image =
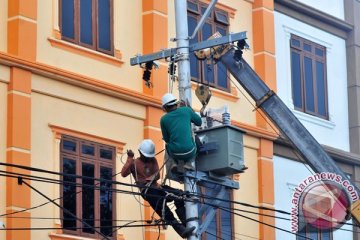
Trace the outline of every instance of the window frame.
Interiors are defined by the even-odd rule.
[[[96,51],[109,55],[114,56],[114,0],[109,0],[110,4],[110,24],[109,28],[110,32],[110,50],[103,49],[99,47],[99,43],[98,16],[98,0],[92,0],[92,41],[92,45],[87,44],[80,41],[80,36],[81,32],[80,25],[80,0],[74,0],[74,39],[63,36],[62,31],[62,1],[64,0],[59,0],[59,26],[62,40]]]
[[[217,89],[228,92],[231,92],[230,77],[229,71],[226,70],[226,80],[227,86],[225,87],[219,85],[218,75],[219,69],[218,65],[213,64],[213,78],[214,82],[210,82],[206,81],[205,77],[205,73],[207,65],[204,61],[197,60],[197,68],[198,78],[191,76],[191,81],[201,84],[205,84]],[[229,32],[229,13],[223,10],[217,9],[219,8],[214,8],[207,19],[206,19],[205,23],[210,24],[212,31],[212,35],[216,32],[218,28],[224,29],[227,35]],[[202,8],[206,9],[209,5],[197,0],[190,0],[186,1],[197,5],[198,10],[197,12],[192,9],[188,7],[187,10],[187,18],[191,17],[195,18],[197,23],[198,23],[202,16]],[[203,32],[200,28],[197,34],[197,42],[204,41],[207,39],[203,39]],[[216,19],[216,14],[224,14],[227,18],[227,23]],[[189,34],[193,34],[190,31]]]
[[[305,236],[307,238],[311,238],[311,233],[315,233],[314,231],[309,228],[311,228],[308,223],[304,228],[299,231],[299,233],[302,237],[299,238],[305,240]],[[317,235],[317,240],[324,240],[323,233],[328,231],[320,230],[322,229],[317,229],[316,233]],[[334,239],[333,235],[333,231],[329,230],[328,232],[329,234],[329,239],[325,239],[328,240],[332,240]],[[313,229],[315,228],[313,227],[312,227]],[[314,232],[311,232],[312,231]]]
[[[111,169],[112,173],[112,179],[114,182],[114,172],[116,168],[116,148],[111,146],[106,145],[67,135],[61,135],[60,148],[60,172],[63,173],[64,159],[69,159],[75,161],[75,172],[77,176],[82,176],[82,168],[83,164],[90,164],[94,166],[94,178],[100,179],[100,175],[101,167],[105,167]],[[101,223],[100,218],[101,213],[100,209],[100,189],[94,189],[94,225],[99,232],[101,229],[100,227]],[[82,199],[83,195],[82,190],[82,178],[76,178],[76,185],[75,189],[76,195],[76,217],[82,219]],[[75,220],[77,229],[73,231],[69,229],[63,228],[63,232],[67,234],[84,237],[97,238],[102,237],[97,233],[87,233],[82,231],[82,222]],[[94,156],[82,155],[81,147],[84,143],[95,146],[95,152]],[[76,143],[76,151],[73,152],[63,149],[63,144],[64,140],[72,141]],[[104,148],[108,150],[112,149],[112,160],[100,158],[100,149]],[[116,195],[112,190],[112,221],[114,226],[114,221],[116,218]],[[60,202],[61,206],[64,206],[64,186],[60,185],[60,194],[61,198]],[[116,232],[111,235],[113,236],[108,236],[109,239],[116,239]],[[64,212],[62,208],[60,211],[61,219],[64,218]],[[100,186],[100,181],[94,180],[94,186],[96,185]],[[115,188],[114,183],[111,188]],[[63,219],[62,221],[62,227],[64,224]],[[60,179],[63,180],[63,175]],[[114,229],[110,230],[114,232]]]
[[[327,72],[326,47],[308,40],[296,35],[291,34],[290,41],[290,62],[291,66],[292,98],[295,98],[294,94],[295,94],[293,83],[293,64],[292,53],[296,53],[299,54],[300,64],[301,100],[302,107],[298,107],[294,105],[294,109],[329,121],[328,93]],[[312,76],[313,84],[312,88],[314,100],[314,111],[307,110],[307,103],[305,81],[305,69],[304,65],[305,57],[311,59],[312,63]],[[319,100],[318,102],[317,85],[318,80],[316,76],[317,72],[316,63],[319,62],[323,64],[324,95],[324,99],[325,115],[320,114],[318,108]],[[311,45],[311,52],[304,50],[304,44]],[[316,49],[319,49],[323,51],[323,56],[317,56]],[[296,40],[300,42],[300,46],[295,46],[291,41]]]
[[[218,208],[216,210],[214,218],[216,218],[216,237],[217,239],[221,239],[225,237],[222,234],[222,219],[221,212],[222,210]],[[231,240],[234,240],[235,238],[234,225],[234,214],[230,214],[231,228],[231,233],[224,235],[231,237]],[[199,190],[202,195],[206,195],[206,187],[204,186],[199,186]],[[226,189],[226,191],[229,191],[229,197],[230,201],[233,201],[233,191],[230,189]],[[201,236],[201,240],[206,240],[206,232],[204,232]],[[206,215],[204,212],[204,215],[198,217],[203,221],[205,219]],[[233,204],[234,203],[230,202],[230,208],[233,208]],[[230,234],[231,236],[228,235]]]

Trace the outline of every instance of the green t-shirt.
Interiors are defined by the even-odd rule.
[[[175,110],[167,113],[162,117],[160,121],[163,138],[166,143],[166,148],[170,154],[188,153],[188,152],[192,151],[191,155],[194,155],[196,152],[195,144],[192,135],[191,123],[193,123],[199,127],[202,123],[201,117],[194,112],[191,108],[187,107],[180,107]]]

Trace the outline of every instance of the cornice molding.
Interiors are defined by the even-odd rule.
[[[275,5],[275,10],[289,16],[302,21],[310,25],[314,26],[338,36],[345,39],[347,38],[347,34],[353,30],[354,26],[346,21],[342,20],[304,4],[296,1],[286,0],[274,0]]]
[[[355,165],[360,166],[360,155],[342,150],[338,149],[325,145],[321,145],[327,154],[335,160],[335,162],[339,162],[344,163],[350,165]],[[303,162],[304,161],[300,155],[300,154],[296,152],[296,151],[289,142],[282,139],[276,139],[274,143],[274,155],[276,155],[292,159],[294,160]]]
[[[56,80],[80,87],[111,96],[131,102],[139,104],[146,106],[152,106],[157,108],[161,108],[161,100],[145,94],[102,81],[62,69],[41,63],[36,62],[22,59],[12,55],[0,51],[0,64],[2,64],[11,67],[15,67],[26,70],[38,75],[47,77]]]
[[[268,140],[273,141],[277,139],[278,138],[278,134],[274,133],[276,132],[271,131],[251,125],[244,123],[243,123],[233,120],[232,119],[231,124],[242,129],[246,132],[246,134],[254,137],[268,139]]]
[[[87,140],[115,147],[117,153],[122,153],[123,149],[126,144],[122,142],[111,139],[106,138],[83,132],[78,131],[76,130],[50,124],[48,125],[51,130],[52,130],[55,139],[60,140],[62,135],[67,135]]]

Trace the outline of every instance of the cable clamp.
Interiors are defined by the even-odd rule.
[[[177,88],[180,90],[184,90],[191,89],[192,88],[191,83],[189,86],[181,87]]]
[[[176,62],[183,60],[189,60],[190,58],[189,59],[189,54],[185,54],[183,53],[181,54],[177,54],[177,55],[175,59]]]
[[[262,104],[275,94],[273,90],[269,90],[266,94],[257,101],[256,102],[256,107],[255,111],[258,108],[260,108]]]
[[[18,185],[22,185],[23,181],[23,178],[20,176],[18,176]]]
[[[199,220],[199,217],[190,217],[192,218],[188,218],[187,217],[186,222],[197,221]]]

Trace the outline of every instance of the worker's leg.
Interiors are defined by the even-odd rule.
[[[193,172],[196,168],[195,166],[196,162],[195,164],[196,155],[190,158],[185,162],[184,167],[186,170],[193,170]]]
[[[145,195],[145,190],[142,191],[142,195],[145,200],[147,200],[156,213],[160,216],[162,216],[163,203],[167,199],[163,198],[166,196],[166,192],[164,190],[156,189],[151,189],[149,188]],[[174,229],[182,238],[186,238],[191,235],[191,234],[195,228],[195,227],[188,228],[181,223],[178,222],[169,208],[165,202],[165,216],[163,217],[166,222],[166,223],[171,224]]]
[[[181,182],[183,181],[183,176],[181,175],[179,175],[178,167],[178,163],[166,150],[165,154],[165,158],[166,168],[167,178],[173,180]]]
[[[177,166],[177,163],[173,157],[171,157],[171,156],[167,151],[166,149],[164,158],[165,160],[167,172],[168,170],[171,171],[171,169]]]
[[[184,191],[176,188],[173,188],[167,185],[162,185],[161,188],[168,193],[170,193],[169,198],[170,200],[174,200],[175,206],[178,207],[184,206],[184,201],[182,197],[183,197],[184,193]]]
[[[171,222],[175,220],[176,222],[176,219],[166,203],[165,202],[164,215],[163,217],[163,211],[162,211],[165,199],[166,193],[164,190],[152,188],[149,188],[145,195],[145,190],[142,191],[142,195],[145,200],[149,202],[150,205],[156,213],[166,221]]]
[[[183,195],[184,191],[181,191],[183,190],[173,188],[167,185],[163,185],[162,188],[168,192],[178,196],[173,198],[176,209],[175,211],[178,217],[184,226],[186,226],[186,213],[185,204],[183,199],[178,197],[184,196]]]

